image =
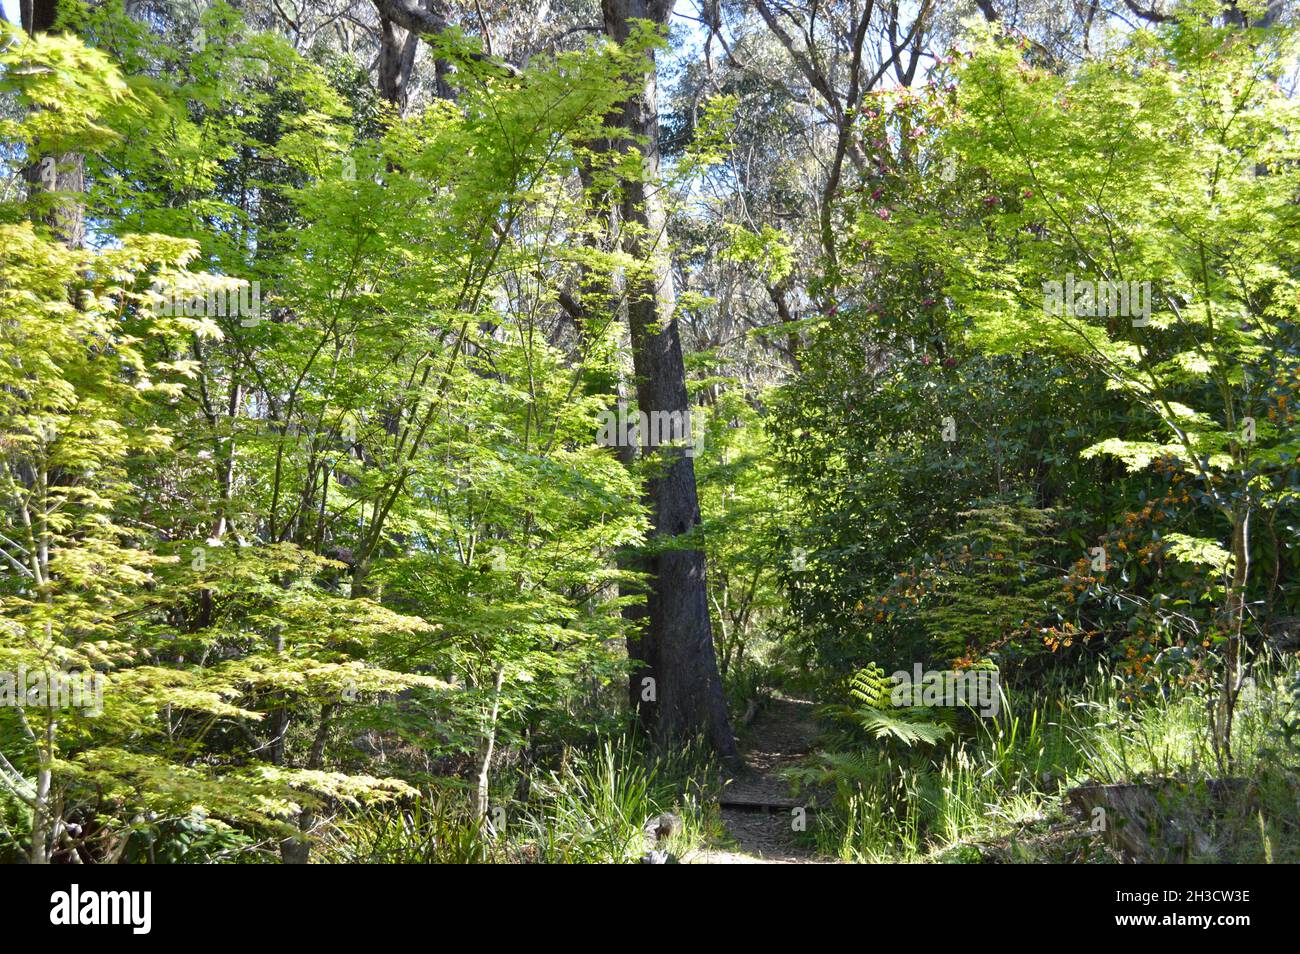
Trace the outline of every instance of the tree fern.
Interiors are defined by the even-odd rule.
[[[935,744],[952,734],[953,728],[928,708],[915,706],[895,706],[892,701],[894,682],[877,664],[871,663],[854,672],[847,680],[847,694],[857,705],[827,707],[827,714],[846,718],[876,739],[892,739],[907,747],[920,743]]]

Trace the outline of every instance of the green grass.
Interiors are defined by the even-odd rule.
[[[705,838],[716,822],[708,789],[694,780],[716,775],[697,747],[648,761],[638,745],[608,742],[594,751],[576,754],[562,769],[535,783],[540,801],[526,815],[538,861],[553,863],[636,862],[646,850],[643,828],[647,820],[665,811],[675,812],[683,821],[683,829],[666,848],[678,857]]]
[[[503,809],[481,825],[474,819],[467,793],[457,790],[429,794],[408,807],[369,808],[336,822],[324,841],[320,860],[338,863],[636,863],[646,850],[643,828],[649,818],[672,811],[683,820],[682,830],[664,847],[679,857],[718,833],[719,823],[713,791],[717,772],[697,744],[663,754],[651,753],[630,737],[604,739],[588,750],[567,750],[556,767],[536,770],[528,781],[528,801],[494,800]]]

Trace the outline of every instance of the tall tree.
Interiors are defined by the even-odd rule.
[[[710,622],[703,550],[677,541],[701,523],[693,461],[684,448],[664,439],[653,427],[640,436],[642,451],[653,460],[645,491],[653,528],[645,566],[650,578],[644,629],[628,647],[641,664],[632,672],[631,694],[642,721],[662,738],[702,734],[727,761],[738,760],[718,673]],[[666,225],[666,211],[660,184],[660,150],[655,59],[651,50],[645,60],[643,80],[624,104],[618,121],[625,135],[618,148],[628,154],[640,149],[640,171],[623,180],[620,214],[625,251],[643,265],[628,280],[628,318],[639,409],[646,415],[661,414],[672,420],[689,420],[690,413]],[[602,0],[606,36],[622,45],[633,38],[638,20],[666,29],[675,0]]]

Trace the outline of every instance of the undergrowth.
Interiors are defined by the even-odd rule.
[[[1064,794],[1075,786],[1175,779],[1190,784],[1220,777],[1208,747],[1204,701],[1192,694],[1158,695],[1133,706],[1124,702],[1122,683],[1099,671],[1079,693],[1065,698],[1003,691],[997,716],[977,721],[948,745],[911,744],[865,737],[832,727],[823,749],[789,774],[794,787],[825,803],[806,835],[815,851],[850,861],[1116,860],[1107,856],[1101,832],[1067,812]],[[1294,674],[1266,674],[1245,685],[1235,737],[1234,779],[1244,780],[1239,801],[1203,821],[1207,832],[1195,861],[1300,861],[1300,832],[1295,811],[1300,762],[1293,740],[1278,730],[1295,716]]]
[[[523,788],[529,793],[525,800],[507,798],[503,792],[483,820],[476,820],[468,793],[456,790],[434,791],[408,804],[379,809],[373,807],[336,821],[324,839],[322,860],[337,863],[637,863],[647,851],[644,825],[658,814],[672,813],[681,820],[680,830],[658,847],[677,858],[720,833],[713,788],[717,772],[698,744],[664,753],[651,753],[629,737],[605,738],[589,749],[566,751],[555,767],[534,769]]]

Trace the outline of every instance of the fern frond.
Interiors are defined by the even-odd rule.
[[[950,726],[920,717],[914,710],[900,709],[863,709],[856,714],[859,724],[877,739],[892,738],[905,745],[911,745],[919,743],[934,744],[948,737],[953,731]]]
[[[872,709],[883,709],[889,707],[893,683],[891,678],[886,675],[881,667],[873,663],[854,672],[848,681],[848,694],[859,703]]]

